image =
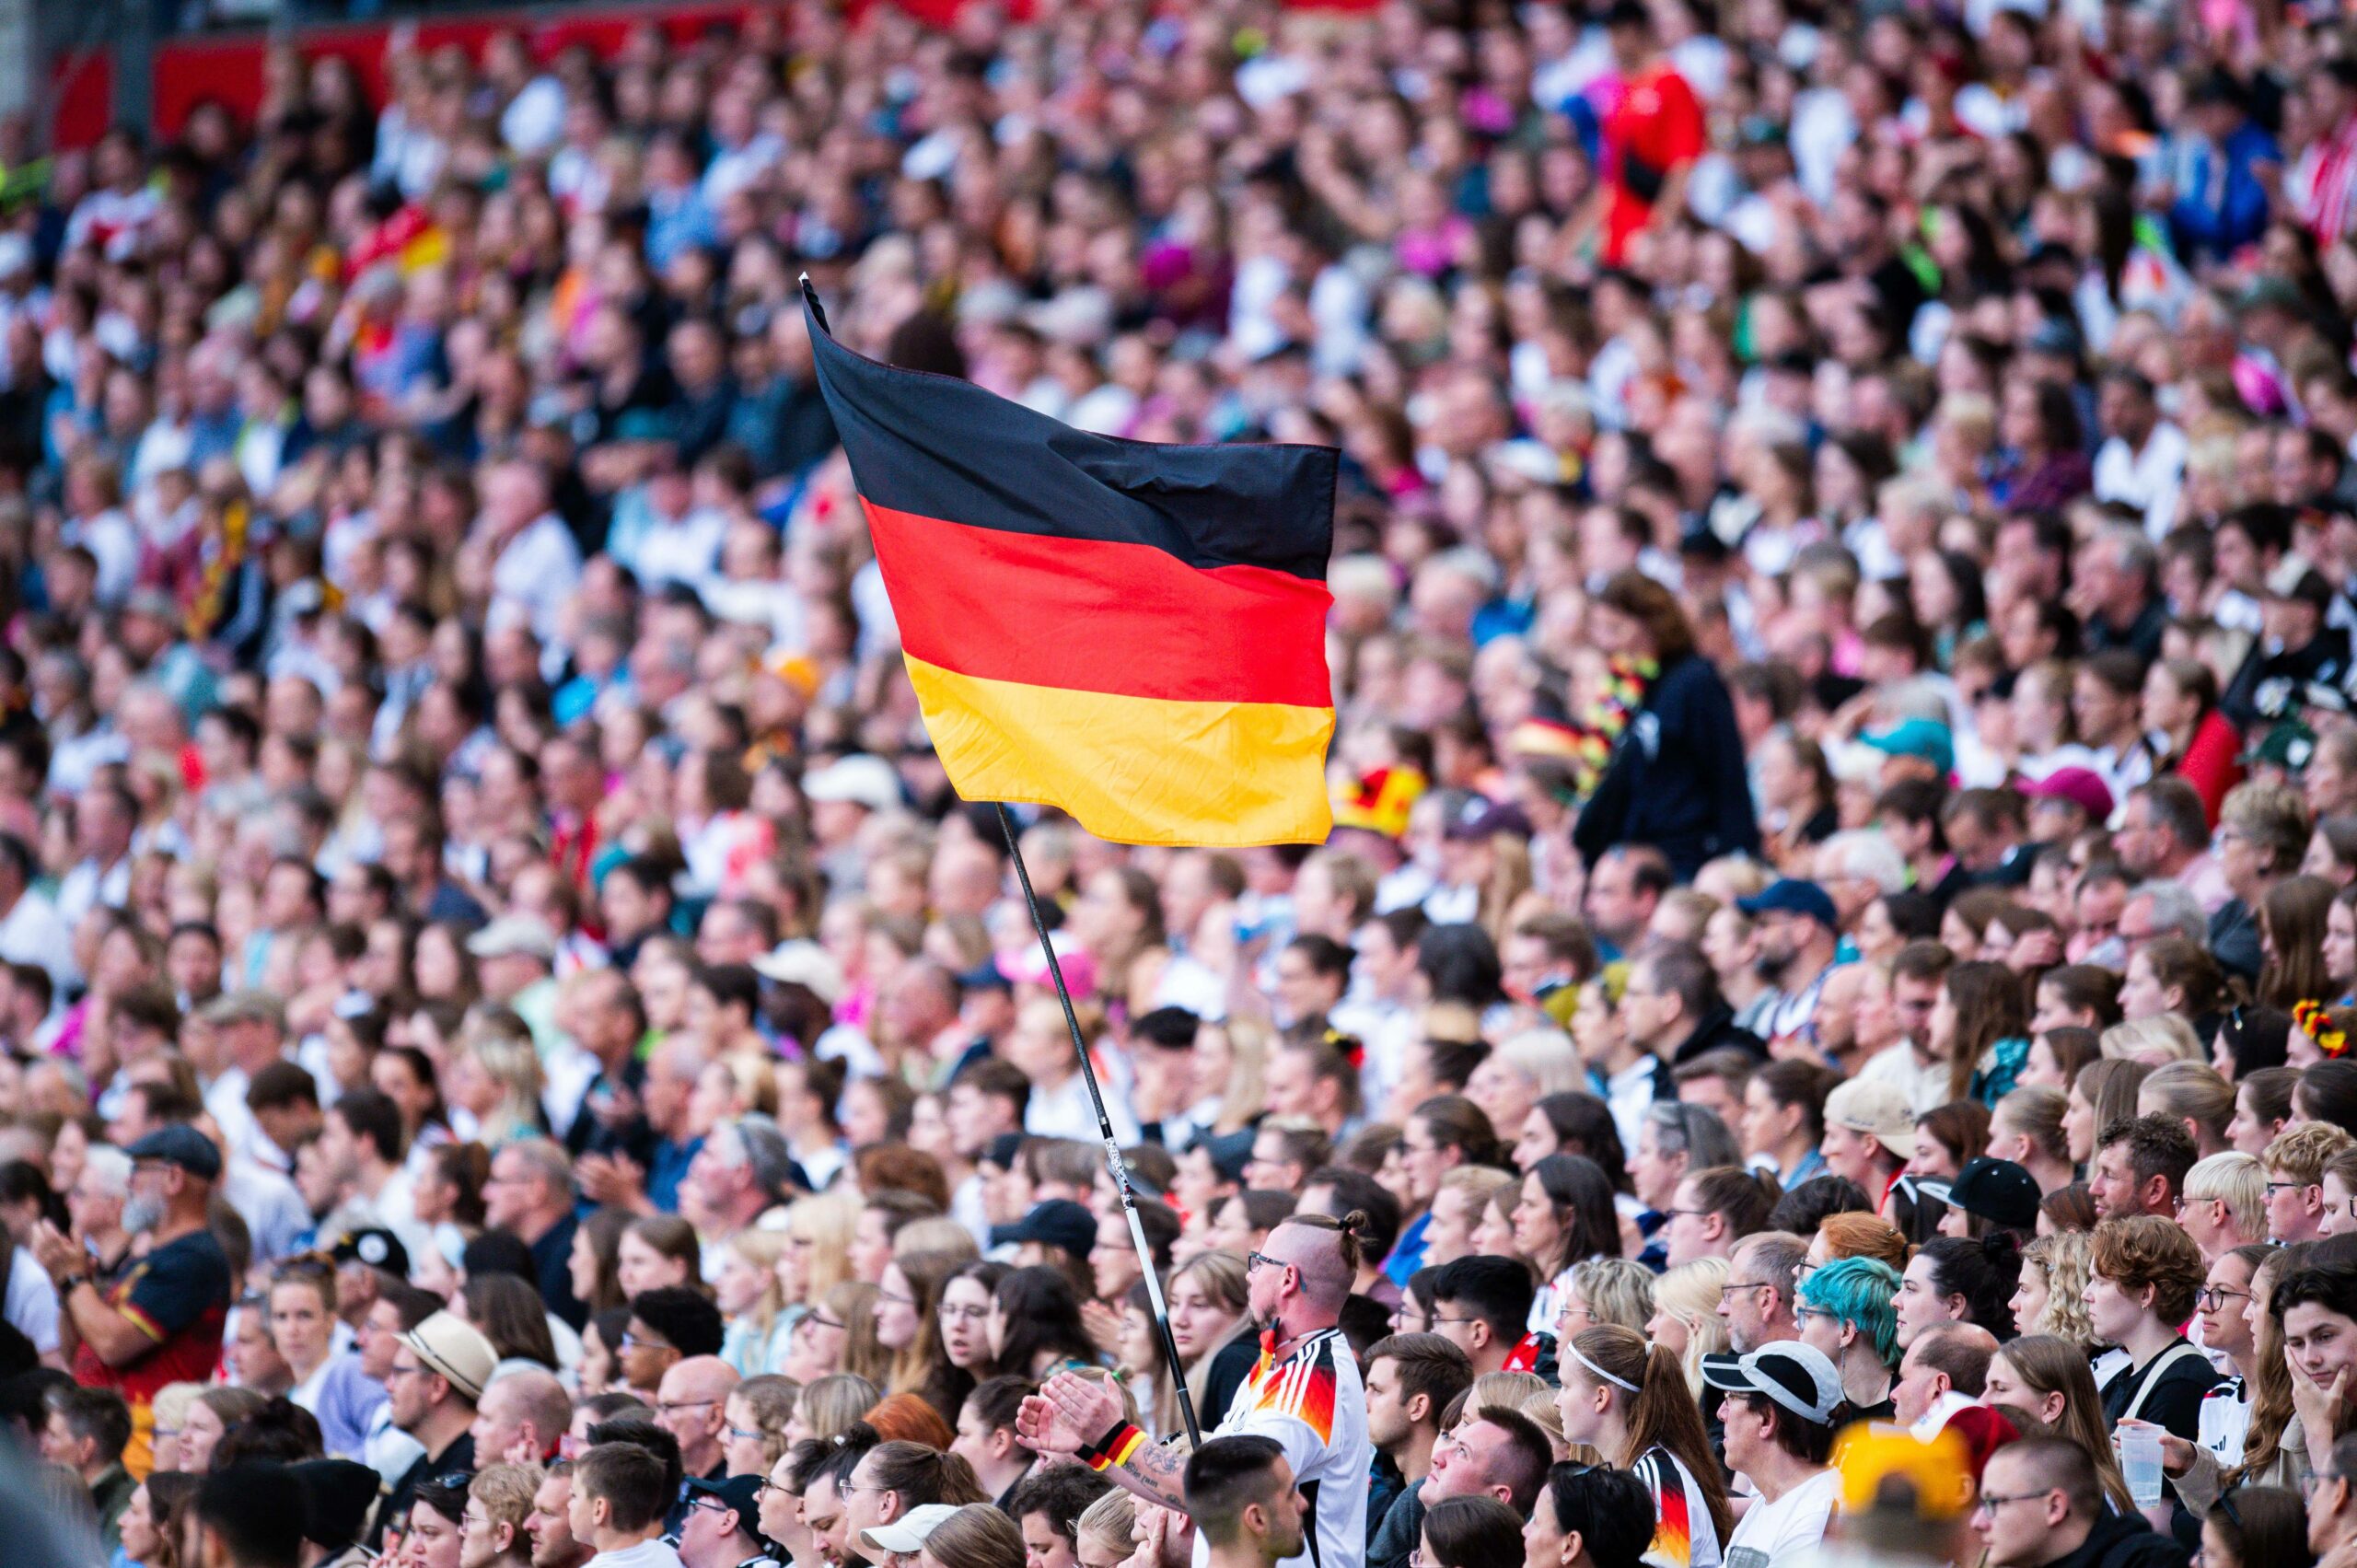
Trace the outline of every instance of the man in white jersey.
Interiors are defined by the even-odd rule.
[[[1283,1559],[1279,1568],[1351,1568],[1365,1560],[1367,1485],[1374,1456],[1367,1427],[1365,1397],[1355,1360],[1336,1324],[1361,1262],[1356,1231],[1364,1216],[1354,1214],[1338,1222],[1325,1215],[1297,1214],[1279,1225],[1248,1260],[1247,1305],[1262,1330],[1261,1356],[1212,1436],[1259,1435],[1277,1442],[1305,1504],[1305,1551]],[[1026,1400],[1018,1415],[1017,1434],[1037,1453],[1078,1456],[1147,1502],[1188,1513],[1184,1454],[1153,1443],[1125,1420],[1119,1394],[1109,1385],[1064,1372],[1048,1380],[1040,1394]],[[1194,1548],[1194,1568],[1209,1568],[1212,1546],[1199,1530]]]

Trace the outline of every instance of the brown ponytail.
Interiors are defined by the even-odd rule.
[[[1606,1458],[1615,1468],[1629,1469],[1652,1448],[1662,1447],[1682,1463],[1697,1483],[1722,1542],[1734,1527],[1721,1466],[1713,1452],[1699,1406],[1678,1353],[1620,1325],[1597,1325],[1579,1332],[1571,1342],[1573,1366],[1584,1360],[1614,1377],[1638,1386],[1635,1394],[1616,1388],[1626,1408],[1626,1452]],[[1674,1474],[1662,1477],[1665,1486],[1678,1484]]]

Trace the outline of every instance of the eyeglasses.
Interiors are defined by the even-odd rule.
[[[1710,1217],[1715,1211],[1705,1208],[1678,1208],[1674,1206],[1665,1211],[1665,1215],[1686,1215],[1695,1217]]]
[[[1459,1317],[1446,1318],[1436,1315],[1428,1319],[1434,1328],[1445,1325],[1461,1325],[1481,1320],[1469,1317]]]
[[[2271,1180],[2265,1183],[2265,1191],[2270,1195],[2279,1190],[2297,1190],[2313,1184],[2293,1180]]]
[[[987,1317],[989,1309],[988,1306],[966,1305],[955,1305],[944,1302],[938,1309],[938,1316],[945,1319],[960,1319],[968,1321],[981,1321]]]
[[[879,1300],[905,1307],[914,1307],[918,1304],[914,1298],[904,1296],[879,1289],[878,1294]]]
[[[626,1331],[620,1342],[618,1348],[622,1351],[641,1350],[677,1351],[676,1347],[659,1340],[642,1338]]]
[[[1795,1323],[1801,1323],[1812,1318],[1822,1317],[1829,1319],[1837,1316],[1832,1312],[1825,1308],[1797,1305],[1794,1307],[1793,1314]]]
[[[723,1402],[718,1400],[659,1402],[655,1407],[658,1413],[669,1413],[679,1411],[709,1407]]]
[[[1729,1282],[1722,1285],[1719,1294],[1719,1300],[1724,1303],[1731,1293],[1767,1288],[1773,1288],[1770,1282]]]
[[[832,1330],[843,1330],[848,1326],[844,1321],[830,1318],[816,1311],[812,1311],[807,1316],[805,1321],[813,1326]]]
[[[2028,1500],[2039,1500],[2051,1496],[2057,1489],[2049,1488],[2039,1491],[2013,1494],[1995,1494],[1983,1493],[1977,1503],[1976,1511],[1986,1511],[1991,1514],[2003,1505]]]
[[[752,1441],[763,1438],[766,1434],[757,1430],[747,1430],[729,1425],[724,1429],[727,1438],[741,1441]]]
[[[2197,1309],[2214,1311],[2223,1307],[2229,1298],[2249,1299],[2252,1293],[2222,1287],[2204,1287],[2197,1292],[2196,1300]]]
[[[1255,1251],[1248,1252],[1248,1272],[1263,1265],[1282,1270],[1294,1267],[1289,1262]]]

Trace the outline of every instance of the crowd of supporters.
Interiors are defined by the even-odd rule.
[[[1412,4],[1339,15],[1255,1],[970,4],[947,26],[795,0],[719,28],[634,25],[615,51],[389,46],[378,92],[342,56],[273,44],[261,109],[52,152],[0,141],[0,1421],[1,1531],[54,1529],[57,1561],[145,1568],[733,1568],[763,1557],[810,1568],[1699,1568],[1983,1561],[1996,1568],[2357,1566],[2357,29],[2272,0]],[[1232,852],[1109,845],[1025,806],[1019,841],[1086,1040],[1086,1074],[991,811],[956,797],[926,738],[804,322],[806,273],[850,348],[975,383],[1086,431],[1151,442],[1294,441],[1336,447],[1329,841]],[[1136,1200],[1134,1227],[1107,1162],[1093,1078]]]

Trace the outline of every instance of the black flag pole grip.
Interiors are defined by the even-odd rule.
[[[998,803],[995,811],[1014,863],[1027,907],[1043,953],[1094,1107],[1108,1163],[1138,1257],[1170,1378],[1190,1442],[1199,1446],[1202,1440],[1196,1415],[1186,1383],[1154,1259],[1136,1209],[1132,1186],[1056,953],[1052,946],[1020,848],[1013,817],[1004,803]],[[805,276],[805,290],[817,308]]]

